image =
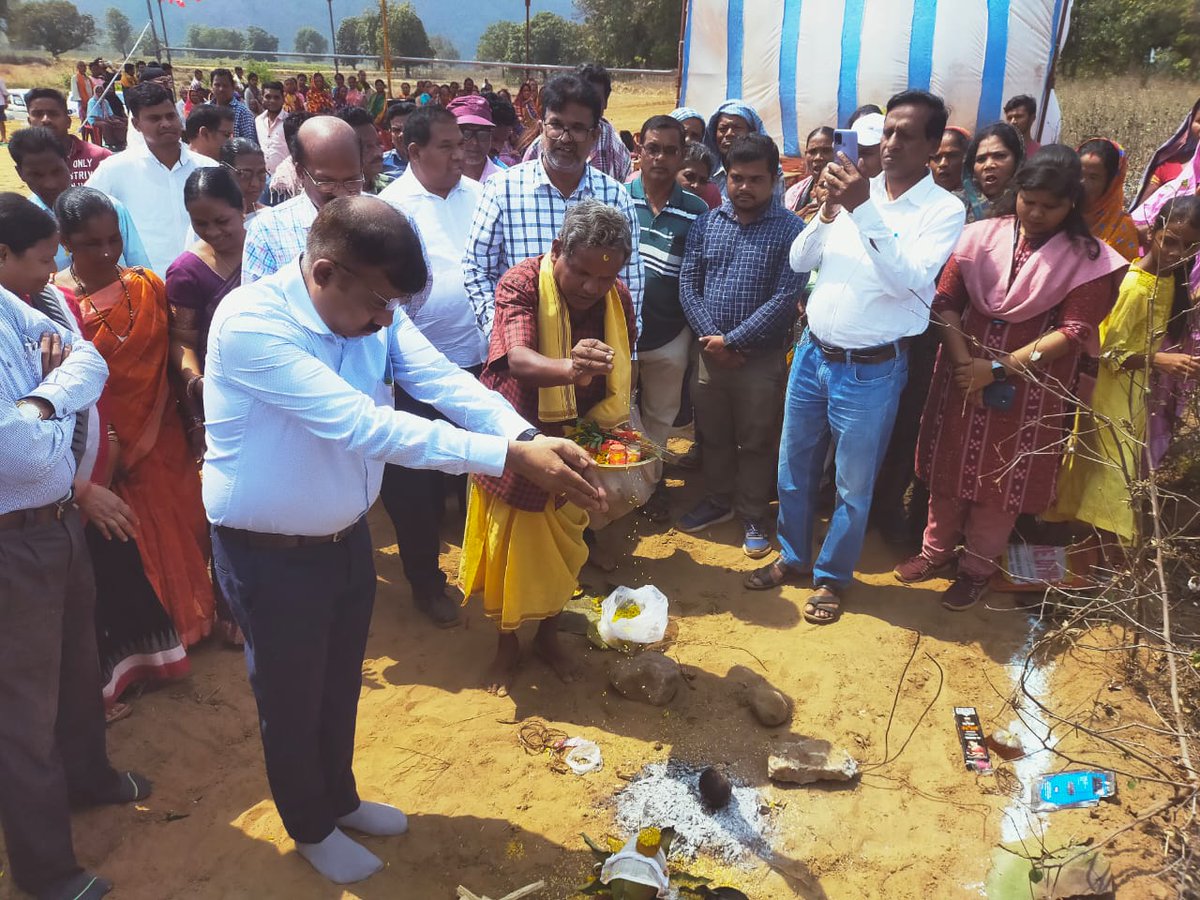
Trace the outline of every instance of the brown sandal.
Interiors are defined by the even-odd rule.
[[[841,615],[841,598],[833,590],[826,586],[818,587],[804,608],[803,616],[806,621],[815,625],[829,625],[839,620]]]
[[[774,562],[754,570],[744,579],[743,586],[749,590],[761,591],[776,588],[786,584],[800,584],[812,577],[812,571],[804,572],[793,569],[785,564],[781,559],[776,559]]]

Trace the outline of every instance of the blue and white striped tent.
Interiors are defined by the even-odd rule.
[[[805,134],[819,125],[843,124],[856,107],[867,102],[883,106],[891,95],[908,87],[926,88],[944,97],[951,110],[951,123],[971,129],[1001,118],[1004,100],[1018,94],[1029,94],[1042,101],[1055,47],[1065,41],[1071,0],[689,0],[684,42],[681,103],[708,114],[727,98],[742,98],[755,107],[787,155],[799,155]],[[1050,98],[1045,138],[1057,135],[1056,103]]]

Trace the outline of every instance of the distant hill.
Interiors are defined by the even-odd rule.
[[[329,6],[325,0],[188,0],[184,9],[165,2],[163,7],[170,42],[177,45],[183,43],[188,26],[193,23],[215,26],[244,28],[255,24],[280,38],[280,51],[292,51],[296,31],[303,26],[311,26],[327,37],[329,30]],[[524,21],[524,0],[411,0],[430,35],[439,34],[449,38],[465,59],[473,58],[478,39],[489,24],[502,20]],[[122,10],[134,24],[135,35],[145,24],[147,14],[145,0],[73,0],[81,11],[93,15],[102,30],[105,11],[112,5]],[[533,0],[533,12],[548,11],[570,18],[577,18],[572,0]],[[360,14],[371,0],[332,0],[335,24],[343,18]],[[151,0],[155,13],[155,27],[158,28],[157,0]]]

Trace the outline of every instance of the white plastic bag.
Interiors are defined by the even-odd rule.
[[[560,746],[560,750],[567,750],[564,756],[564,761],[574,774],[581,775],[602,769],[603,763],[600,746],[596,743],[579,737],[565,739]]]
[[[606,644],[613,645],[623,642],[650,644],[663,640],[668,622],[668,601],[665,595],[652,584],[635,589],[622,586],[613,591],[602,603],[598,630],[601,638]],[[628,610],[630,604],[636,604],[638,611],[635,616],[616,618],[618,609]]]

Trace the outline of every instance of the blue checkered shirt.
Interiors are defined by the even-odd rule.
[[[259,140],[255,123],[254,115],[244,102],[235,96],[229,105],[234,114],[234,136],[247,138],[257,145]]]
[[[721,206],[700,216],[689,232],[680,279],[680,300],[689,323],[698,337],[723,335],[728,348],[741,350],[782,348],[790,342],[792,326],[797,315],[796,305],[809,274],[793,272],[789,262],[790,245],[805,227],[802,219],[773,201],[759,219],[745,225],[739,223],[729,200]]]
[[[316,208],[304,192],[275,207],[266,208],[256,213],[247,226],[242,263],[242,284],[249,284],[278,271],[304,251],[309,231],[317,214]]]
[[[630,291],[640,334],[644,273],[638,247],[640,230],[634,205],[624,186],[591,166],[587,167],[577,189],[566,198],[551,184],[540,159],[522,163],[492,176],[485,184],[468,236],[464,259],[465,285],[479,324],[485,334],[490,335],[493,317],[495,288],[502,275],[516,263],[549,251],[562,226],[567,208],[585,199],[598,199],[616,208],[629,221],[632,237],[633,253],[621,277]]]

